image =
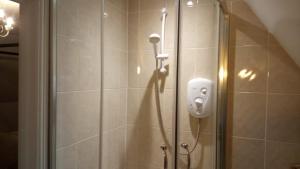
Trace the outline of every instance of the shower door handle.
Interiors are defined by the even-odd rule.
[[[163,169],[167,169],[168,167],[168,163],[167,154],[166,149],[167,151],[167,146],[165,145],[160,146],[161,150],[162,148],[163,154]]]

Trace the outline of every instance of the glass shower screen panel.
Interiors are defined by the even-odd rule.
[[[100,77],[101,57],[100,53],[101,17],[101,1],[97,0],[91,0],[87,1],[79,0],[57,0],[52,2],[52,44],[53,56],[52,60],[54,67],[53,73],[54,77],[52,89],[56,104],[54,108],[55,112],[51,114],[52,123],[51,140],[51,168],[62,169],[99,169],[99,142],[100,120]]]
[[[213,0],[200,0],[192,4],[185,1],[181,1],[180,35],[179,58],[178,105],[177,119],[178,123],[177,154],[177,166],[181,169],[191,168],[198,169],[214,169],[216,162],[216,127],[217,105],[218,70],[219,44],[219,4]]]
[[[212,0],[187,1],[167,0],[52,0],[52,61],[53,65],[52,88],[53,101],[50,128],[51,126],[51,169],[119,169],[123,168],[132,169],[144,168],[149,169],[172,169],[179,168],[214,169],[216,161],[216,125],[217,107],[216,103],[218,82],[218,56],[219,4]],[[195,92],[188,93],[188,89],[199,88],[200,96]]]
[[[115,1],[111,0],[104,0],[103,25],[103,72],[102,76],[103,80],[102,115],[102,135],[101,166],[103,169],[132,168],[157,168],[172,167],[173,138],[173,127],[175,116],[175,83],[176,63],[175,65],[176,23],[175,0],[157,0],[153,1],[145,0],[130,1],[124,0]]]

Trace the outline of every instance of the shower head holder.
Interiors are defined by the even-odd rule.
[[[163,60],[168,59],[169,55],[167,54],[159,54],[155,57],[158,59],[159,59]]]

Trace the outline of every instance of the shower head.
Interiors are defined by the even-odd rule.
[[[160,40],[160,35],[154,33],[149,36],[149,41],[154,44],[158,43]]]

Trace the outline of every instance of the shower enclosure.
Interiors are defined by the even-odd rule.
[[[118,169],[122,168],[133,169],[143,168],[152,169],[189,169],[193,168],[220,169],[224,167],[224,152],[225,148],[224,121],[226,109],[227,79],[227,69],[228,17],[219,1],[212,0],[52,0],[52,12],[51,25],[52,60],[50,130],[50,169]]]

